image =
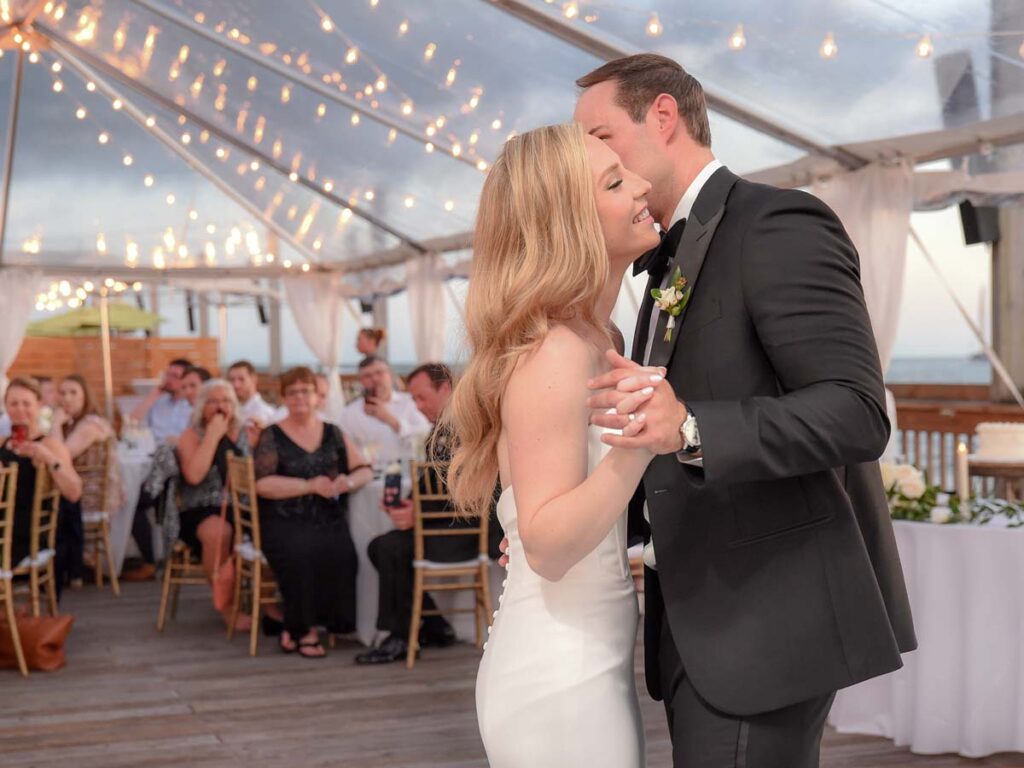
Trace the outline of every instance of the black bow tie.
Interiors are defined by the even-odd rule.
[[[633,271],[634,276],[638,275],[643,272],[647,272],[657,282],[664,274],[668,264],[674,256],[682,239],[686,219],[679,219],[663,236],[660,245],[646,253],[634,262]]]

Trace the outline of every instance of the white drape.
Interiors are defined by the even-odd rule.
[[[7,372],[17,356],[38,294],[43,286],[42,272],[17,269],[0,269],[0,349],[0,396],[7,389]]]
[[[286,278],[282,280],[289,306],[303,339],[326,373],[329,385],[327,403],[323,409],[328,420],[337,421],[345,404],[338,369],[340,361],[340,345],[342,325],[341,275],[333,274],[311,279],[307,277]]]
[[[914,199],[914,174],[910,164],[903,162],[889,166],[872,165],[814,185],[813,192],[838,214],[859,253],[863,288],[877,343],[883,370],[888,368],[896,336],[903,286],[910,220]]]
[[[410,319],[417,362],[441,361],[444,354],[447,314],[443,281],[444,265],[440,254],[429,253],[414,258],[407,263],[406,276]]]
[[[883,372],[888,368],[897,334],[904,279],[910,217],[914,203],[914,174],[912,166],[905,161],[889,165],[873,165],[815,184],[812,191],[838,214],[858,251],[865,299],[872,324]],[[897,450],[895,401],[887,391],[887,406],[892,427],[891,438],[884,456],[892,458]]]

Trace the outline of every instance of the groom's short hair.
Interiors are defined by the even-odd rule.
[[[575,85],[585,89],[609,80],[617,82],[616,103],[626,111],[634,122],[642,124],[652,103],[662,93],[668,94],[676,100],[679,112],[692,139],[702,146],[711,147],[711,137],[704,91],[698,80],[691,75],[677,62],[667,57],[651,53],[642,53],[612,60],[577,80]]]

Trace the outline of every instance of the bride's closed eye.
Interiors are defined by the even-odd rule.
[[[609,191],[621,186],[624,180],[620,179],[611,183],[607,188]]]

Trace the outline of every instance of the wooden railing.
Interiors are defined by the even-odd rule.
[[[1009,422],[1024,422],[1024,410],[1015,405],[995,404],[987,401],[990,388],[983,386],[961,385],[892,385],[891,389],[897,400],[897,449],[903,460],[924,470],[930,482],[949,490],[955,489],[955,453],[957,444],[963,441],[972,452],[976,446],[975,430],[979,423],[996,421]],[[973,478],[975,492],[986,494],[994,493],[995,481],[991,479]]]

